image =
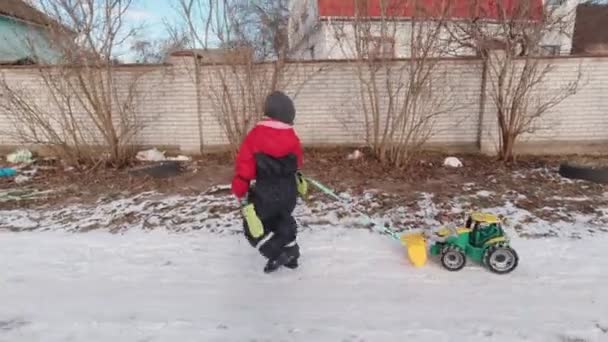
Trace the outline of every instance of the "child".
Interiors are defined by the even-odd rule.
[[[305,196],[306,184],[299,172],[303,162],[303,155],[300,141],[293,128],[295,109],[292,100],[282,92],[275,91],[266,98],[264,113],[267,118],[256,125],[248,134],[241,146],[236,159],[235,173],[232,183],[232,192],[242,202],[243,210],[245,234],[251,245],[256,248],[268,261],[264,269],[267,274],[283,266],[293,269],[298,268],[299,247],[296,241],[297,225],[292,215],[297,201],[298,193]]]

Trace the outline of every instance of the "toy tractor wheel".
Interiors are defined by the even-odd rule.
[[[517,253],[511,247],[507,246],[490,246],[486,251],[484,257],[484,262],[492,272],[499,274],[506,274],[511,272],[517,267],[519,259]]]
[[[465,266],[466,262],[466,257],[464,253],[460,249],[450,246],[443,249],[441,260],[442,264],[447,270],[452,271],[459,271]]]

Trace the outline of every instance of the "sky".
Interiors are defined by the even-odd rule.
[[[179,13],[179,6],[180,0],[133,0],[131,7],[127,13],[126,18],[129,24],[137,27],[142,26],[139,36],[135,40],[145,40],[152,41],[168,37],[167,28],[167,23],[173,27],[180,27],[185,28],[186,23]],[[121,60],[127,62],[135,62],[135,55],[129,48],[132,44],[128,42],[120,49],[121,51],[116,56]],[[195,13],[194,16],[196,21],[201,20],[206,16],[194,9]],[[210,37],[209,44],[213,44],[214,38]]]
[[[135,0],[127,15],[127,19],[134,23],[142,23],[146,25],[145,34],[154,37],[163,36],[165,29],[163,19],[174,21],[177,19],[177,12],[176,7],[179,1],[175,0]]]
[[[129,10],[126,14],[126,20],[128,24],[137,27],[141,26],[143,28],[136,40],[148,40],[152,41],[167,37],[167,31],[165,21],[171,24],[179,23],[179,16],[177,8],[180,0],[133,0],[132,4]],[[122,46],[118,48],[117,57],[126,62],[130,62],[134,61],[135,56],[129,51],[132,41],[128,41]],[[41,10],[43,9],[38,0],[27,1]]]
[[[138,39],[153,40],[167,37],[165,21],[175,24],[178,20],[178,16],[176,7],[178,4],[178,0],[134,0],[133,4],[126,15],[126,18],[131,25],[136,26],[142,25],[143,29],[139,35]],[[125,46],[120,56],[122,60],[129,61],[133,61],[134,56],[128,51],[128,47]]]

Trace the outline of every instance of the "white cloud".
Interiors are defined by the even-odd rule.
[[[158,16],[155,14],[151,12],[146,10],[140,9],[130,8],[125,14],[127,19],[131,21],[148,21],[157,20]]]

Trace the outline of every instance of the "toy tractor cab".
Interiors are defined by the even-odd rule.
[[[434,243],[431,247],[430,255],[440,255],[442,266],[451,271],[458,271],[465,266],[467,257],[483,264],[495,273],[504,274],[511,272],[518,266],[518,255],[509,245],[509,241],[503,229],[501,220],[495,215],[484,213],[473,213],[467,218],[465,227],[459,228],[450,227],[442,229],[434,233],[432,237]]]
[[[502,242],[506,241],[506,237],[500,221],[496,216],[490,214],[474,213],[467,219],[466,228],[470,230],[469,237],[469,243],[473,246],[478,248],[483,246],[486,244],[492,244],[496,242]]]

